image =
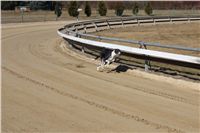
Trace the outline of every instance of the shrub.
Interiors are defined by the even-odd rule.
[[[78,8],[78,5],[76,1],[71,1],[68,9],[68,12],[70,16],[77,17],[79,14],[78,10],[77,12]]]
[[[118,16],[122,16],[123,12],[125,8],[122,3],[121,3],[117,4],[117,6],[115,8],[115,14]]]
[[[98,9],[100,16],[106,16],[107,12],[107,8],[105,4],[105,2],[101,1],[98,3]]]
[[[91,16],[91,8],[88,1],[86,1],[85,8],[85,13],[87,16],[87,17]]]
[[[153,12],[153,8],[152,8],[150,3],[148,2],[145,8],[145,12],[147,15],[151,15]]]
[[[139,11],[139,7],[137,3],[134,3],[133,7],[132,12],[134,15],[137,15]]]
[[[57,18],[61,16],[62,12],[62,7],[60,2],[56,2],[55,9],[56,19],[57,21]]]

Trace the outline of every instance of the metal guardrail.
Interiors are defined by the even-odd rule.
[[[117,38],[105,37],[92,35],[90,34],[79,33],[77,34],[83,37],[89,37],[101,40],[115,41],[128,43],[135,44],[150,46],[165,48],[172,49],[177,49],[181,50],[190,51],[200,52],[200,48],[195,48],[185,47],[177,45],[165,45],[158,43],[152,43],[140,41],[134,40],[125,39]]]
[[[156,60],[156,61],[168,63],[200,69],[200,58],[198,57],[184,55],[168,53],[169,52],[162,52],[144,49],[135,48],[131,47],[108,43],[95,41],[82,38],[80,37],[89,37],[97,39],[104,40],[123,42],[137,44],[141,46],[151,46],[165,48],[184,50],[191,51],[200,52],[200,48],[190,48],[176,45],[170,46],[172,45],[165,45],[158,43],[152,43],[134,40],[130,40],[115,38],[104,37],[87,34],[88,30],[93,29],[91,30],[98,31],[101,27],[109,29],[113,26],[117,26],[118,25],[122,26],[130,24],[135,24],[139,25],[143,23],[152,23],[156,24],[158,21],[159,23],[168,22],[187,21],[189,21],[187,22],[200,20],[200,16],[183,16],[175,17],[164,16],[160,17],[137,17],[117,18],[105,19],[86,21],[71,24],[67,25],[62,28],[58,30],[58,34],[68,40],[69,40],[80,43],[84,46],[84,45],[88,45],[96,47],[112,49],[119,49],[124,53],[132,54],[142,56],[149,60]]]

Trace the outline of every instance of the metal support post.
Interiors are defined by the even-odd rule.
[[[140,26],[140,23],[138,19],[137,20],[138,26]]]
[[[173,23],[172,19],[173,18],[169,17],[171,23]]]
[[[70,48],[74,47],[73,46],[73,45],[69,40],[68,42],[65,38],[65,44],[67,44],[68,43]]]
[[[76,27],[75,36],[78,37],[79,37],[78,30]]]
[[[77,23],[79,20],[79,16],[77,16]]]
[[[188,22],[190,22],[190,17],[188,17]]]
[[[156,22],[154,18],[153,19],[154,25],[156,25]]]
[[[111,29],[109,22],[106,20],[108,28]]]
[[[88,32],[87,31],[87,29],[85,25],[83,25],[84,27],[84,33]]]
[[[150,67],[151,69],[150,61],[146,59],[145,58],[145,62],[144,67],[146,72],[149,71]],[[145,42],[139,41],[140,47],[141,48],[147,49],[146,45],[143,43]]]
[[[122,26],[124,27],[123,19],[121,17]]]
[[[98,31],[98,28],[95,22],[93,23],[95,27],[95,30]]]
[[[85,53],[84,45],[83,47],[82,45],[81,52],[84,53]]]
[[[169,16],[169,22],[171,22],[171,18]]]
[[[150,61],[149,60],[145,60],[145,71],[148,72],[150,68]]]

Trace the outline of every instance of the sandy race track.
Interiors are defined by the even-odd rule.
[[[59,46],[63,39],[57,35],[56,30],[64,25],[64,22],[47,22],[45,23],[8,25],[3,25],[2,34],[2,131],[5,132],[94,132],[185,132],[199,132],[199,110],[200,94],[198,89],[199,85],[185,81],[181,84],[176,83],[176,79],[171,82],[165,82],[162,78],[156,80],[151,78],[145,77],[132,73],[112,73],[96,72],[96,64],[82,60],[71,55],[62,53]]]

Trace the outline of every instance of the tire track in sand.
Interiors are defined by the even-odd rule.
[[[123,111],[115,109],[110,107],[93,101],[77,96],[73,94],[68,93],[55,88],[46,84],[33,79],[18,73],[4,66],[2,66],[2,69],[16,76],[21,79],[23,79],[27,81],[31,82],[35,84],[46,88],[47,89],[59,94],[63,96],[66,96],[72,99],[77,100],[81,102],[85,103],[91,106],[95,107],[104,111],[106,111],[119,116],[127,119],[131,119],[141,123],[145,125],[150,126],[156,129],[161,129],[166,131],[170,133],[184,133],[184,131],[166,125],[162,125],[158,123],[156,123],[150,120],[147,120],[139,116],[133,114],[127,113]]]

